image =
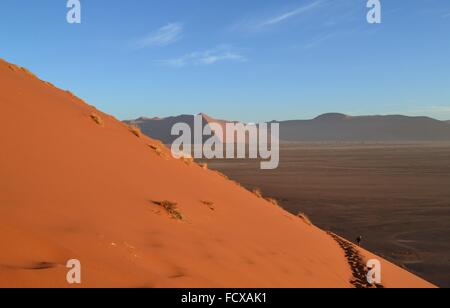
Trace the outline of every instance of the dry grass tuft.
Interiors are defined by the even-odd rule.
[[[307,215],[301,212],[297,215],[297,216],[307,224],[307,225],[312,226],[313,224]]]
[[[161,156],[162,155],[162,151],[158,146],[152,145],[148,145],[150,148],[151,149],[159,155]]]
[[[24,67],[19,68],[26,74],[35,78],[36,78],[38,77],[26,68]]]
[[[70,96],[72,97],[76,97],[74,93],[68,90],[64,91]]]
[[[101,117],[98,115],[94,113],[90,115],[91,119],[97,124],[101,126],[105,125],[104,124],[104,123]]]
[[[252,193],[259,198],[263,198],[263,195],[261,189],[257,188],[253,189]]]
[[[181,159],[187,166],[188,164],[188,166],[193,164],[194,160],[192,157],[182,157]]]
[[[156,205],[157,205],[161,207],[174,219],[179,220],[183,220],[183,217],[177,208],[177,203],[165,200],[163,201],[151,201]]]
[[[16,72],[18,69],[18,67],[12,64],[8,65],[8,67],[11,71]]]
[[[265,198],[266,200],[267,201],[274,205],[278,206],[279,208],[280,206],[277,200],[273,198]]]
[[[252,193],[257,197],[261,199],[263,199],[272,204],[276,206],[281,207],[276,199],[268,197],[264,197],[263,193],[260,188],[256,188],[252,190]]]
[[[209,209],[214,211],[215,210],[214,203],[214,202],[202,200],[203,201],[199,201],[203,204],[206,205]]]
[[[136,137],[140,138],[142,135],[142,133],[139,127],[135,125],[128,125],[128,127],[131,133],[133,133]]]
[[[218,175],[223,178],[227,180],[230,180],[228,176],[227,176],[221,172],[219,171],[215,171],[217,174]]]
[[[151,144],[147,144],[148,147],[152,150],[159,156],[168,160],[168,156],[166,152],[165,153],[163,149],[161,149],[165,146],[161,144],[160,146],[155,145]]]
[[[199,163],[199,165],[198,163],[199,167],[203,169],[204,170],[208,170],[208,164],[206,163]]]

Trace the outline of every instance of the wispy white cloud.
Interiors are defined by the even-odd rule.
[[[170,66],[174,67],[197,66],[205,66],[214,64],[220,62],[228,61],[241,62],[246,62],[248,59],[237,50],[231,46],[227,45],[221,45],[215,48],[207,50],[194,52],[187,54],[178,58],[169,59],[157,61],[158,64]]]
[[[256,32],[271,28],[282,23],[287,21],[291,19],[297,18],[309,12],[319,8],[329,0],[315,0],[301,6],[283,12],[273,13],[272,16],[260,17],[259,18],[253,17],[248,17],[233,25],[231,29],[235,31]]]
[[[163,47],[174,43],[178,41],[181,37],[183,30],[183,24],[179,23],[171,23],[162,27],[137,41],[137,48],[156,47]]]
[[[270,26],[278,24],[292,18],[299,16],[316,8],[320,6],[323,2],[322,0],[318,0],[306,5],[304,5],[293,10],[289,11],[277,16],[273,17],[262,22],[259,25],[260,28],[268,26]]]

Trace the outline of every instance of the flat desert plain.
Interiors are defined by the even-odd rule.
[[[364,247],[396,263],[442,287],[450,287],[450,143],[285,143],[281,145],[279,169],[269,171],[259,170],[259,162],[250,160],[208,161],[210,168],[219,170],[250,189],[260,188],[265,196],[276,198],[282,207],[295,214],[302,212],[308,215],[315,225],[338,234],[352,241],[362,234]]]

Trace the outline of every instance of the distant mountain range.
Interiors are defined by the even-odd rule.
[[[450,127],[447,122],[441,121],[427,117],[411,117],[398,115],[378,116],[349,116],[342,114],[324,114],[312,120],[301,120],[280,122],[281,139],[289,141],[446,141],[450,140]]]
[[[179,136],[172,136],[171,131],[173,126],[178,123],[184,123],[188,124],[191,128],[192,132],[194,131],[194,115],[181,115],[179,116],[170,117],[164,118],[148,118],[142,117],[135,120],[125,121],[125,123],[130,125],[134,125],[140,128],[142,132],[146,135],[159,140],[166,144],[171,144]],[[203,127],[210,123],[215,123],[219,124],[224,128],[226,123],[236,123],[236,122],[224,120],[215,119],[205,114],[200,114],[203,118]]]
[[[336,113],[329,113],[310,120],[273,121],[280,124],[280,139],[284,141],[347,141],[351,142],[362,141],[383,141],[387,142],[398,141],[450,141],[450,121],[441,121],[427,117],[413,117],[398,115],[374,116],[352,116]],[[171,136],[171,129],[174,124],[183,122],[193,127],[194,115],[182,115],[177,117],[159,118],[142,118],[124,122],[139,126],[143,133],[168,144],[172,143],[176,136]],[[237,123],[233,121],[218,120],[203,114],[203,126],[207,123],[218,123],[223,126],[228,122]]]

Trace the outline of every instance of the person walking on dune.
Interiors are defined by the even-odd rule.
[[[357,245],[361,247],[361,245],[363,238],[362,236],[358,236],[356,241],[357,243]]]

